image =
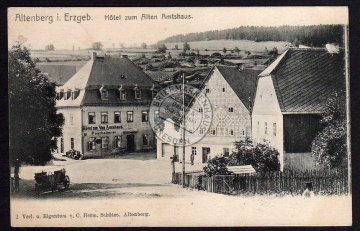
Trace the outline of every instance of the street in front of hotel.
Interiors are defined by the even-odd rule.
[[[135,155],[129,155],[118,158],[78,160],[69,159],[56,154],[52,165],[42,166],[22,166],[20,172],[20,191],[12,197],[11,206],[13,217],[10,219],[17,219],[19,226],[26,224],[36,225],[47,219],[48,226],[93,226],[98,220],[97,226],[198,226],[216,226],[220,225],[233,226],[243,226],[262,225],[266,226],[283,225],[283,217],[287,217],[286,224],[297,225],[301,224],[305,221],[310,225],[320,225],[326,223],[336,225],[351,221],[347,211],[351,206],[351,197],[343,196],[320,197],[305,199],[300,196],[246,196],[242,195],[232,196],[212,193],[182,188],[181,186],[170,184],[172,168],[169,161],[159,161],[154,159],[155,153],[143,153]],[[64,167],[71,180],[70,189],[65,190],[60,187],[53,193],[49,188],[35,192],[34,173],[44,171],[55,171]],[[327,213],[320,223],[316,216],[317,212],[325,209]],[[223,213],[221,222],[215,218]],[[209,221],[205,225],[201,222],[205,220]],[[195,169],[201,166],[191,166]],[[181,171],[180,167],[177,171]]]

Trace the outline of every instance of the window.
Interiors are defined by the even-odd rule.
[[[273,123],[273,136],[276,136],[276,123]]]
[[[208,88],[206,88],[205,92],[208,93],[210,92],[210,89]]]
[[[200,129],[199,133],[202,134],[204,134],[204,129]]]
[[[102,100],[108,100],[108,90],[106,89],[102,86],[100,89],[101,97]]]
[[[245,131],[246,130],[242,129],[241,128],[240,133],[243,137],[245,135]]]
[[[74,117],[73,119],[73,114],[70,114],[70,125],[73,125],[74,119],[73,121]]]
[[[115,111],[117,112],[114,112],[114,123],[121,123],[121,113],[119,111]]]
[[[149,138],[148,134],[144,134],[143,137],[143,144],[144,146],[148,146],[149,144]]]
[[[95,124],[96,123],[95,120],[95,112],[89,112],[88,115],[88,123],[91,124]]]
[[[225,92],[225,88],[222,88],[222,92]]]
[[[101,140],[101,145],[102,149],[108,149],[109,137],[102,137]]]
[[[115,137],[114,142],[114,147],[117,148],[121,148],[121,136],[115,136],[114,139]]]
[[[61,138],[60,141],[60,153],[64,153],[64,138]]]
[[[192,153],[191,151],[192,155],[196,155],[197,154],[197,150],[196,147],[192,147]]]
[[[230,156],[229,155],[229,148],[223,148],[223,155],[226,157]]]
[[[233,110],[234,112],[233,107],[229,107],[228,111],[231,112],[233,112]]]
[[[257,134],[259,134],[260,126],[260,122],[258,120],[257,122]]]
[[[141,91],[137,89],[136,91],[135,89],[135,99],[141,99]]]
[[[61,100],[64,96],[64,92],[62,89],[58,94],[58,100]]]
[[[215,135],[216,133],[215,129],[213,127],[210,131],[211,136],[212,135]]]
[[[156,96],[158,92],[154,90],[152,92],[152,98],[154,99]]]
[[[133,122],[133,111],[128,111],[127,114],[127,122]]]
[[[265,122],[265,134],[268,134],[267,127],[267,122]]]
[[[198,111],[201,113],[203,112],[203,108],[201,106]]]
[[[67,90],[67,92],[65,94],[64,100],[68,100],[71,96],[71,90]]]
[[[74,138],[71,138],[70,142],[71,144],[71,149],[74,149]]]
[[[126,100],[126,94],[125,90],[120,90],[120,99],[122,100]]]
[[[78,97],[80,93],[80,89],[77,89],[77,87],[73,93],[72,98],[74,100]]]
[[[234,135],[234,130],[233,129],[229,129],[229,135],[232,136]]]
[[[101,123],[104,124],[108,123],[108,112],[101,112]]]
[[[159,117],[159,110],[155,110],[154,113],[154,119],[160,118]]]
[[[142,122],[148,122],[148,112],[147,111],[143,111],[142,114]]]
[[[94,137],[90,137],[89,139],[88,146],[88,150],[96,150],[96,138]]]

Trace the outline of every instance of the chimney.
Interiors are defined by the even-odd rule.
[[[339,53],[339,46],[334,44],[326,44],[326,48],[329,53],[331,54],[335,53]]]
[[[92,54],[92,60],[96,60],[97,56],[97,54],[98,53],[94,52]]]

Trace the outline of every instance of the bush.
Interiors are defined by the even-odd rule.
[[[228,158],[223,156],[216,156],[208,161],[208,165],[203,168],[204,171],[206,175],[210,177],[214,175],[229,175],[232,173],[227,170],[228,160]]]
[[[258,143],[254,146],[253,142],[247,138],[246,140],[235,143],[236,151],[231,154],[229,158],[229,164],[234,166],[239,165],[252,165],[257,172],[263,173],[267,171],[280,171],[279,153],[276,149],[271,147],[267,142],[263,143]]]

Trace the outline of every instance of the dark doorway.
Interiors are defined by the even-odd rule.
[[[128,152],[132,152],[135,151],[135,136],[133,135],[127,135],[127,150]]]
[[[202,163],[207,163],[208,157],[207,155],[210,153],[210,148],[208,147],[203,147],[202,150]]]

